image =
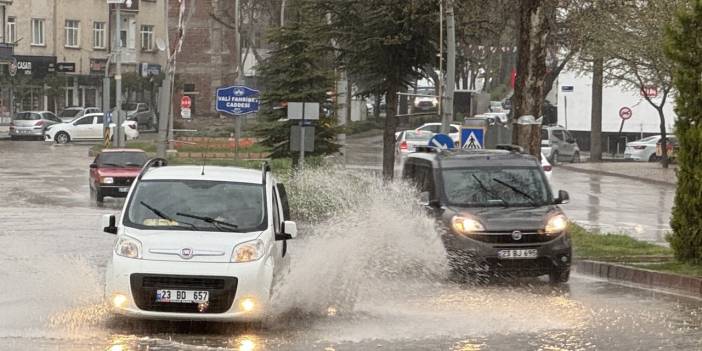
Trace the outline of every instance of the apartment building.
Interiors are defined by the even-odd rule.
[[[4,68],[0,68],[1,81],[5,82],[0,93],[0,114],[2,105],[10,105],[16,110],[60,110],[67,106],[102,106],[102,80],[106,74],[113,76],[116,48],[121,45],[124,76],[137,76],[143,73],[158,74],[165,63],[166,54],[158,50],[157,43],[166,39],[166,0],[132,0],[131,8],[121,4],[121,27],[118,35],[116,28],[116,5],[108,5],[106,0],[23,0],[14,2],[6,8],[5,42],[13,44],[12,62]],[[134,92],[126,98],[140,98],[139,92]],[[58,89],[54,86],[57,81],[62,85]]]

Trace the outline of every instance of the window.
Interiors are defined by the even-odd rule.
[[[74,121],[74,125],[88,125],[93,124],[93,116],[88,116],[81,118],[75,122]]]
[[[141,47],[142,51],[154,51],[154,25],[141,25]]]
[[[93,22],[93,48],[98,49],[105,49],[105,39],[106,27],[105,22]]]
[[[77,48],[80,46],[79,39],[79,21],[75,20],[65,20],[65,46],[68,47]]]
[[[45,23],[44,19],[32,19],[31,23],[32,27],[32,40],[31,45],[38,46],[45,46],[45,41],[44,39],[45,35],[45,28],[44,23]]]
[[[17,39],[16,38],[16,18],[14,17],[8,17],[7,20],[7,30],[6,28],[7,34],[7,42],[10,43],[15,43]]]
[[[104,124],[104,120],[103,115],[99,115],[101,116],[97,116],[96,124]]]

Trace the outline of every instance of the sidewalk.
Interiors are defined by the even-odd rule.
[[[603,162],[601,163],[587,163],[565,164],[560,164],[559,167],[569,170],[579,172],[612,176],[665,185],[675,186],[677,181],[676,166],[672,163],[668,169],[663,169],[659,163],[649,162]]]
[[[9,139],[9,126],[6,126],[0,125],[0,140],[5,139]]]

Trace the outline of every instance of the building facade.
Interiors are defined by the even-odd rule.
[[[197,1],[188,1],[185,11],[186,25],[182,49],[176,56],[176,71],[180,94],[190,96],[192,103],[192,117],[199,117],[216,116],[216,91],[219,87],[235,84],[239,62],[234,27],[235,1],[215,0],[199,0]],[[242,83],[250,87],[258,88],[256,77],[256,57],[267,57],[268,51],[264,38],[271,21],[262,13],[242,10],[241,29],[241,60],[243,68]],[[179,1],[170,1],[169,29],[172,44],[178,34],[179,9]],[[176,96],[174,101],[178,101],[180,96]]]
[[[143,71],[156,74],[165,62],[165,54],[157,49],[157,39],[164,40],[166,32],[165,0],[132,0],[131,8],[122,4],[122,27],[118,36],[116,29],[116,8],[107,4],[106,0],[24,0],[14,2],[6,8],[5,32],[6,42],[13,43],[13,60],[5,69],[0,69],[4,89],[10,92],[2,95],[0,105],[11,105],[13,111],[26,110],[49,110],[58,112],[67,106],[102,106],[103,88],[102,80],[107,72],[111,77],[114,73],[114,59],[109,59],[119,43],[122,47],[123,74],[138,77],[142,72],[142,67],[151,68]],[[127,99],[142,97],[135,92],[127,95]]]

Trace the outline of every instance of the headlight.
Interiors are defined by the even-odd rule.
[[[545,232],[547,234],[556,234],[561,232],[566,229],[568,224],[568,220],[566,216],[562,214],[558,214],[549,218],[547,222],[546,221]]]
[[[452,219],[452,226],[455,232],[462,234],[470,234],[476,232],[484,231],[485,229],[483,225],[478,221],[474,219],[458,216],[454,216]]]
[[[114,181],[113,177],[102,177],[101,179],[101,183],[106,184],[113,184],[114,182]]]
[[[239,263],[255,261],[259,259],[263,256],[265,249],[263,240],[257,239],[251,241],[245,242],[238,245],[234,248],[231,259],[231,262]]]
[[[432,102],[434,107],[438,106],[439,102],[438,98],[433,98]]]
[[[116,254],[124,257],[133,258],[141,258],[141,243],[137,240],[133,238],[125,236],[123,236],[118,239],[115,249]]]

